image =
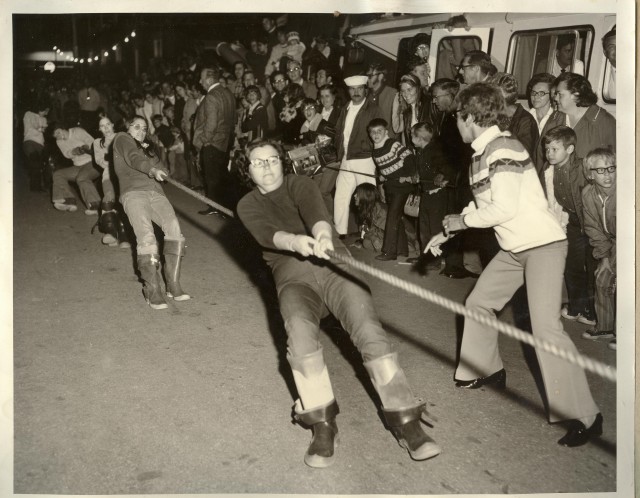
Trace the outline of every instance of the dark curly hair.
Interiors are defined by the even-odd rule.
[[[251,178],[250,169],[250,162],[249,158],[251,151],[259,147],[270,146],[274,148],[281,160],[284,174],[288,174],[293,173],[293,167],[290,160],[286,154],[283,146],[278,142],[262,139],[257,139],[247,144],[244,149],[236,149],[233,154],[232,161],[232,169],[236,171],[239,178],[243,185],[249,188],[254,188],[255,184]]]
[[[550,93],[554,86],[555,76],[549,73],[538,73],[534,75],[529,81],[526,88],[526,94],[529,107],[531,108],[533,107],[530,94],[534,86],[540,83],[545,83],[548,85]]]
[[[576,95],[576,107],[588,107],[597,103],[598,98],[590,83],[585,77],[575,73],[566,72],[560,74],[555,80],[553,86],[557,88],[561,82],[565,82],[568,91],[572,94]]]

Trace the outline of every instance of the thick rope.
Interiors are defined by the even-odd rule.
[[[468,308],[461,304],[446,298],[424,288],[403,280],[336,251],[327,251],[328,255],[332,258],[345,263],[365,273],[415,296],[494,329],[510,337],[514,338],[535,348],[551,354],[611,381],[616,382],[616,369],[613,367],[571,351],[564,350],[549,342],[538,338],[513,326],[499,320],[493,317]],[[168,177],[166,181],[212,207],[234,218],[233,212],[188,188]]]

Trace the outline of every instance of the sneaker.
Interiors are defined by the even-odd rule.
[[[575,315],[575,316],[570,314],[567,306],[561,308],[561,316],[566,319],[570,321],[576,321],[580,315],[580,314]]]
[[[608,348],[613,350],[617,350],[617,348],[616,339],[614,338],[613,340],[609,342],[608,347]]]
[[[596,321],[595,319],[591,319],[581,314],[579,314],[576,320],[580,323],[591,326],[595,326],[597,322]]]
[[[599,331],[594,329],[590,329],[582,333],[582,338],[593,340],[616,337],[613,331]]]
[[[58,201],[54,201],[53,206],[54,204],[54,208],[61,211],[65,211],[74,212],[77,210],[77,206],[73,204],[68,204],[63,201],[62,202]]]
[[[101,240],[102,244],[107,245],[111,247],[114,247],[118,245],[118,243],[117,239],[110,234],[104,234]]]

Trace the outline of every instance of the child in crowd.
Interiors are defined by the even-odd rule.
[[[368,123],[367,131],[374,145],[372,157],[378,172],[380,182],[383,183],[385,197],[388,208],[387,220],[385,225],[384,240],[381,254],[375,257],[379,260],[386,261],[396,260],[398,254],[408,257],[407,237],[401,221],[407,197],[414,191],[414,184],[416,174],[415,157],[411,150],[403,146],[400,142],[389,137],[387,121],[381,118],[375,118]]]
[[[445,188],[449,183],[453,183],[455,179],[455,173],[448,167],[446,159],[438,141],[432,140],[434,132],[432,124],[424,122],[414,124],[411,131],[421,189],[421,195],[418,218],[419,222],[419,236],[421,253],[431,237],[442,230],[442,220],[447,213],[448,193]]]
[[[585,339],[613,338],[609,345],[610,349],[616,349],[615,326],[616,251],[616,154],[607,148],[596,148],[588,153],[583,163],[584,174],[591,183],[582,190],[582,197],[584,217],[584,228],[590,244],[593,248],[593,257],[599,262],[595,272],[595,304],[597,323],[594,328],[583,333]]]
[[[301,64],[302,60],[303,53],[305,52],[306,46],[300,41],[300,37],[298,32],[292,31],[287,34],[287,46],[285,50],[285,55]]]
[[[584,221],[582,203],[582,190],[586,184],[584,173],[580,160],[575,157],[576,135],[572,129],[566,126],[559,126],[548,131],[543,138],[543,143],[547,161],[543,169],[545,177],[550,176],[546,169],[552,169],[552,179],[545,185],[548,199],[554,198],[568,215],[568,221],[565,228],[568,241],[568,250],[564,275],[568,298],[568,304],[562,308],[561,314],[563,318],[592,326],[596,324],[594,306],[595,283],[594,278],[595,262],[589,247],[589,239],[584,233]]]

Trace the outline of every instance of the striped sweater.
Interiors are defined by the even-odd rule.
[[[383,147],[372,149],[372,157],[379,174],[385,179],[396,179],[402,177],[410,177],[416,174],[415,156],[411,151],[399,142],[390,138],[385,141]]]
[[[474,153],[469,173],[470,185],[475,199],[462,212],[465,224],[470,227],[483,228],[493,227],[502,250],[518,253],[522,251],[566,239],[564,231],[549,208],[532,160],[522,144],[517,140],[511,137],[509,132],[501,132],[496,125],[485,131],[471,143]]]

